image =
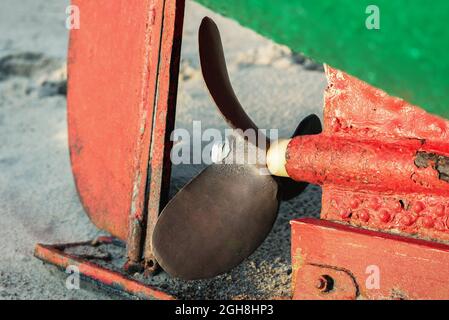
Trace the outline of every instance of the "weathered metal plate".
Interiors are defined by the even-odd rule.
[[[164,0],[150,0],[134,1],[131,6],[128,0],[101,0],[91,1],[73,0],[73,4],[79,6],[81,17],[80,29],[71,31],[68,64],[69,79],[68,84],[68,120],[70,153],[73,172],[80,198],[89,217],[98,228],[105,230],[124,241],[127,237],[130,215],[141,221],[144,207],[154,103],[161,36],[161,30]]]
[[[292,228],[292,239],[293,299],[449,299],[449,288],[447,276],[449,269],[449,246],[443,244],[351,227],[323,220],[313,219],[299,219],[291,222]],[[322,276],[330,276],[333,280],[331,290],[325,291],[321,285]]]
[[[153,255],[152,240],[152,234],[160,212],[167,203],[171,172],[171,161],[170,156],[172,145],[170,137],[175,125],[176,104],[178,88],[178,83],[185,5],[185,0],[165,0],[163,16],[162,35],[160,47],[160,58],[158,74],[158,84],[157,95],[154,112],[154,118],[152,140],[152,144],[150,152],[150,157],[151,161],[149,171],[151,174],[151,178],[149,182],[148,199],[148,206],[146,224],[146,237],[143,251],[145,260],[146,270],[149,271],[157,269]]]

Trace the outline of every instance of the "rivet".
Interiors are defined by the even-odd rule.
[[[380,213],[380,220],[385,223],[389,222],[391,218],[391,216],[388,210],[382,210]]]
[[[346,209],[343,209],[340,214],[343,219],[347,219],[351,217],[352,216],[352,212],[348,209],[344,210]]]
[[[425,209],[425,205],[420,201],[417,201],[413,206],[413,210],[415,213],[419,213],[423,211]]]
[[[401,224],[405,226],[410,226],[414,223],[414,219],[411,215],[408,215],[404,216],[401,220]]]
[[[392,209],[397,213],[401,212],[403,209],[401,202],[397,201],[395,201],[393,205]]]
[[[432,228],[434,225],[434,219],[432,217],[428,216],[424,217],[423,217],[422,221],[423,225],[427,228]]]
[[[365,222],[368,222],[370,218],[370,214],[369,214],[368,210],[365,209],[361,210],[361,211],[359,215],[360,219]]]
[[[445,206],[443,205],[438,205],[435,209],[435,211],[436,215],[441,217],[444,216],[445,212]]]
[[[357,199],[352,199],[350,203],[350,207],[353,209],[357,209],[359,207],[360,203],[361,202]]]
[[[381,206],[380,202],[378,198],[374,198],[371,200],[370,207],[375,210],[379,210]]]

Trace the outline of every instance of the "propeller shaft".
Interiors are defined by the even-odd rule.
[[[432,194],[442,194],[449,195],[445,172],[446,168],[445,163],[449,161],[449,157],[432,153],[421,151],[422,145],[420,141],[411,139],[400,143],[394,142],[387,143],[374,140],[358,140],[321,134],[317,135],[300,136],[272,144],[267,154],[267,166],[272,175],[287,176],[296,181],[303,181],[317,185],[330,184],[370,191],[389,191],[411,193],[416,192]],[[440,179],[435,180],[435,175],[439,175]],[[386,186],[385,181],[390,181]]]

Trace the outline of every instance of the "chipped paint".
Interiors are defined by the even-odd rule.
[[[411,299],[448,299],[449,291],[446,274],[440,271],[449,269],[449,246],[438,243],[357,228],[342,224],[318,219],[307,218],[292,221],[292,235],[296,235],[301,234],[301,238],[292,236],[292,252],[301,254],[303,266],[296,272],[294,298],[311,298],[330,299],[348,297],[347,293],[351,285],[344,280],[345,285],[336,286],[336,291],[343,290],[332,295],[317,295],[313,280],[322,274],[327,274],[334,278],[339,275],[313,269],[305,269],[308,265],[335,270],[343,270],[352,277],[360,290],[357,299],[394,299],[398,298]],[[367,278],[366,269],[369,265],[377,265],[380,271],[380,289],[366,289],[365,282]],[[352,246],[358,242],[361,246]]]

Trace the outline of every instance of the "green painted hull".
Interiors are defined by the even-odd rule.
[[[340,69],[384,90],[394,96],[398,96],[431,112],[449,118],[449,0],[424,1],[412,0],[235,0],[196,0],[215,11],[231,18],[280,44],[286,45],[293,50]],[[367,29],[365,22],[370,15],[366,13],[367,6],[375,4],[380,10],[380,29]]]

